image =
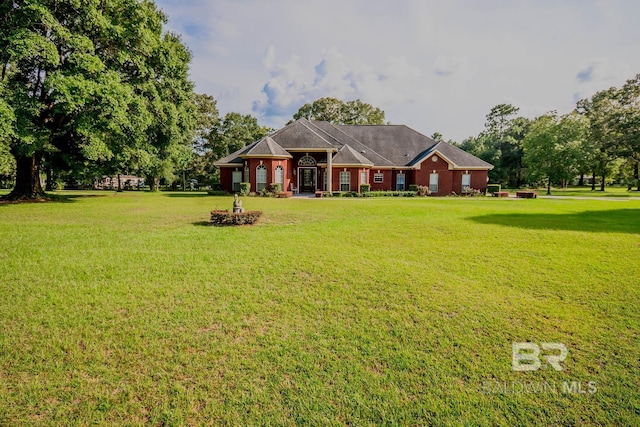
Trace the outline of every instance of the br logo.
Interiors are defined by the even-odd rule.
[[[512,367],[514,371],[537,371],[541,366],[540,354],[543,352],[542,358],[557,371],[563,371],[561,363],[565,360],[568,354],[567,347],[561,343],[541,343],[540,347],[536,343],[522,342],[512,342]]]

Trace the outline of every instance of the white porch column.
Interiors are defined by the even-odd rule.
[[[329,193],[332,192],[332,151],[327,150],[327,190]]]

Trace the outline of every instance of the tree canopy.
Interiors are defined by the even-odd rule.
[[[149,175],[161,174],[162,163],[175,156],[179,146],[191,141],[193,111],[192,84],[187,77],[190,54],[177,35],[163,32],[162,28],[166,18],[151,1],[119,0],[80,2],[72,0],[47,1],[43,0],[15,1],[2,4],[0,24],[1,80],[7,106],[15,118],[10,127],[8,144],[10,152],[16,159],[16,185],[9,198],[39,197],[43,194],[39,179],[39,170],[44,157],[61,156],[71,162],[86,160],[100,164],[115,171],[133,161]],[[7,121],[5,109],[0,105],[0,120]]]
[[[385,113],[379,108],[363,102],[358,99],[345,102],[335,98],[326,97],[320,98],[311,103],[304,104],[293,116],[294,120],[305,118],[309,120],[327,121],[333,124],[362,125],[380,125],[385,123]]]
[[[588,120],[576,113],[559,116],[554,112],[539,117],[532,122],[530,129],[523,141],[524,157],[524,163],[530,171],[530,178],[534,181],[544,178],[547,182],[547,193],[550,194],[551,183],[571,179],[579,173],[581,156],[588,133]]]

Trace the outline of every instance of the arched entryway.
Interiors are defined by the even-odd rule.
[[[317,163],[315,159],[308,155],[304,155],[298,162],[297,174],[298,182],[298,188],[300,193],[313,193],[317,190],[318,176],[318,172]]]

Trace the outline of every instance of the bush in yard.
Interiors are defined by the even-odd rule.
[[[262,213],[261,211],[248,211],[240,213],[234,213],[227,210],[213,210],[211,213],[211,224],[217,226],[246,225],[254,224],[260,217]]]
[[[480,190],[471,188],[468,188],[463,195],[471,197],[481,196],[482,194],[482,192]]]
[[[419,186],[416,184],[410,184],[408,188],[409,191],[413,191],[418,192],[418,190]]]
[[[487,184],[486,191],[487,194],[489,194],[493,195],[493,193],[502,191],[501,190],[501,185],[499,184]]]
[[[270,191],[273,193],[279,193],[283,191],[281,183],[271,183],[270,186]]]
[[[360,187],[360,193],[366,193],[370,191],[371,185],[369,184],[361,184]]]
[[[251,184],[248,182],[241,182],[240,185],[240,195],[245,196],[247,196],[250,192]]]
[[[428,186],[416,186],[416,188],[415,190],[411,190],[411,185],[410,187],[410,191],[415,191],[417,196],[424,197],[424,196],[428,196],[432,193],[431,192]]]

